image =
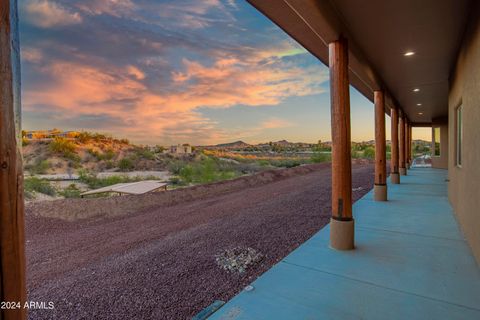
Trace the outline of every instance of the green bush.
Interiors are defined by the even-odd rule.
[[[47,171],[51,166],[50,162],[47,160],[45,160],[37,159],[34,164],[25,166],[25,169],[29,171],[32,175],[39,174],[45,174]]]
[[[36,177],[29,177],[24,179],[24,189],[25,191],[29,196],[35,192],[36,192],[48,195],[53,196],[57,193],[54,187],[52,187],[48,181],[43,179],[40,179]]]
[[[198,184],[207,183],[229,179],[239,176],[241,173],[237,171],[233,170],[229,166],[220,165],[218,162],[211,158],[206,157],[191,164],[187,164],[180,169],[178,174],[183,183],[187,184],[192,183]]]
[[[69,186],[62,191],[59,192],[59,194],[66,198],[79,198],[81,193],[81,192],[77,187],[75,184],[70,184]]]
[[[155,158],[155,153],[150,150],[149,149],[148,147],[142,148],[140,147],[135,150],[137,157],[149,160],[154,160]]]
[[[375,149],[372,147],[368,147],[364,150],[363,155],[363,157],[367,159],[374,159],[375,157]]]
[[[52,152],[59,154],[65,155],[69,154],[76,153],[76,144],[71,141],[64,138],[58,137],[57,137],[52,141],[50,142],[49,147]]]
[[[178,175],[183,167],[187,165],[186,164],[184,161],[178,160],[172,160],[168,163],[167,167],[170,172],[175,175]]]
[[[124,183],[136,181],[127,177],[119,176],[111,176],[103,178],[99,178],[94,174],[88,172],[82,169],[79,173],[79,179],[81,182],[86,184],[89,188],[94,189],[95,189],[115,184],[120,183]]]
[[[118,164],[119,169],[123,171],[128,171],[133,169],[134,168],[134,164],[132,160],[129,158],[124,158],[120,160]]]
[[[322,152],[314,152],[310,159],[312,163],[320,163],[324,162],[331,161],[331,154]]]

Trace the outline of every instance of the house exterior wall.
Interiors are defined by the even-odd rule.
[[[450,79],[449,106],[449,137],[450,147],[448,168],[449,170],[449,199],[457,216],[463,232],[480,266],[480,4],[476,2],[466,31],[457,60],[455,69]],[[460,168],[456,163],[456,152],[457,148],[456,139],[456,108],[462,104],[463,139],[462,146],[462,163]]]
[[[433,119],[432,124],[432,145],[431,149],[432,165],[433,168],[437,168],[448,169],[449,151],[449,130],[448,119],[444,118],[438,119]],[[434,132],[435,128],[440,128],[440,155],[435,157],[435,136]]]

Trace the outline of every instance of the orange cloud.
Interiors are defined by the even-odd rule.
[[[294,126],[292,125],[294,124],[289,121],[283,119],[275,118],[270,118],[262,123],[260,127],[263,129],[269,129],[282,128],[289,127]]]
[[[209,143],[224,140],[228,134],[216,126],[218,125],[198,112],[199,107],[228,108],[235,105],[243,105],[255,107],[278,104],[290,96],[303,96],[324,92],[321,86],[327,79],[327,73],[318,66],[302,68],[279,60],[275,55],[265,59],[266,53],[257,52],[241,60],[235,57],[225,57],[219,58],[209,65],[189,60],[183,60],[183,70],[173,72],[171,76],[172,82],[165,87],[157,87],[147,84],[149,75],[140,66],[130,65],[122,67],[111,66],[97,67],[72,62],[56,61],[36,66],[39,72],[55,80],[37,89],[27,89],[24,95],[24,105],[27,110],[33,110],[38,105],[48,105],[64,111],[67,116],[96,115],[109,116],[121,119],[128,125],[122,128],[105,128],[113,132],[126,133],[131,137],[140,141],[165,140],[179,140],[187,142],[193,138],[199,143]],[[260,125],[262,129],[278,128],[293,125],[285,120],[273,118]],[[35,60],[35,54],[29,54],[26,58]]]

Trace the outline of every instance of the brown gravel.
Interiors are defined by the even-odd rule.
[[[29,205],[27,209],[27,250],[29,301],[54,301],[54,310],[31,310],[28,317],[35,319],[188,319],[216,300],[228,300],[270,267],[310,237],[328,222],[330,211],[330,194],[331,172],[329,164],[318,164],[282,170],[271,171],[230,181],[153,195],[120,197],[113,199],[65,200]],[[224,270],[217,265],[215,257],[226,249],[238,247],[251,247],[264,257],[241,274]],[[353,188],[363,187],[354,193],[355,201],[373,187],[373,164],[358,163],[353,165]]]

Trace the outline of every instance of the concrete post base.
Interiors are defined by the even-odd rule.
[[[394,184],[399,184],[400,182],[400,177],[399,173],[391,173],[390,175],[391,183]]]
[[[350,250],[354,249],[354,220],[344,221],[337,220],[331,217],[330,224],[330,244],[331,248],[338,250]]]
[[[379,185],[375,184],[374,187],[374,200],[377,201],[387,201],[387,185]]]
[[[401,168],[400,166],[399,171],[400,175],[404,175],[403,176],[407,175],[407,169],[405,168]]]

